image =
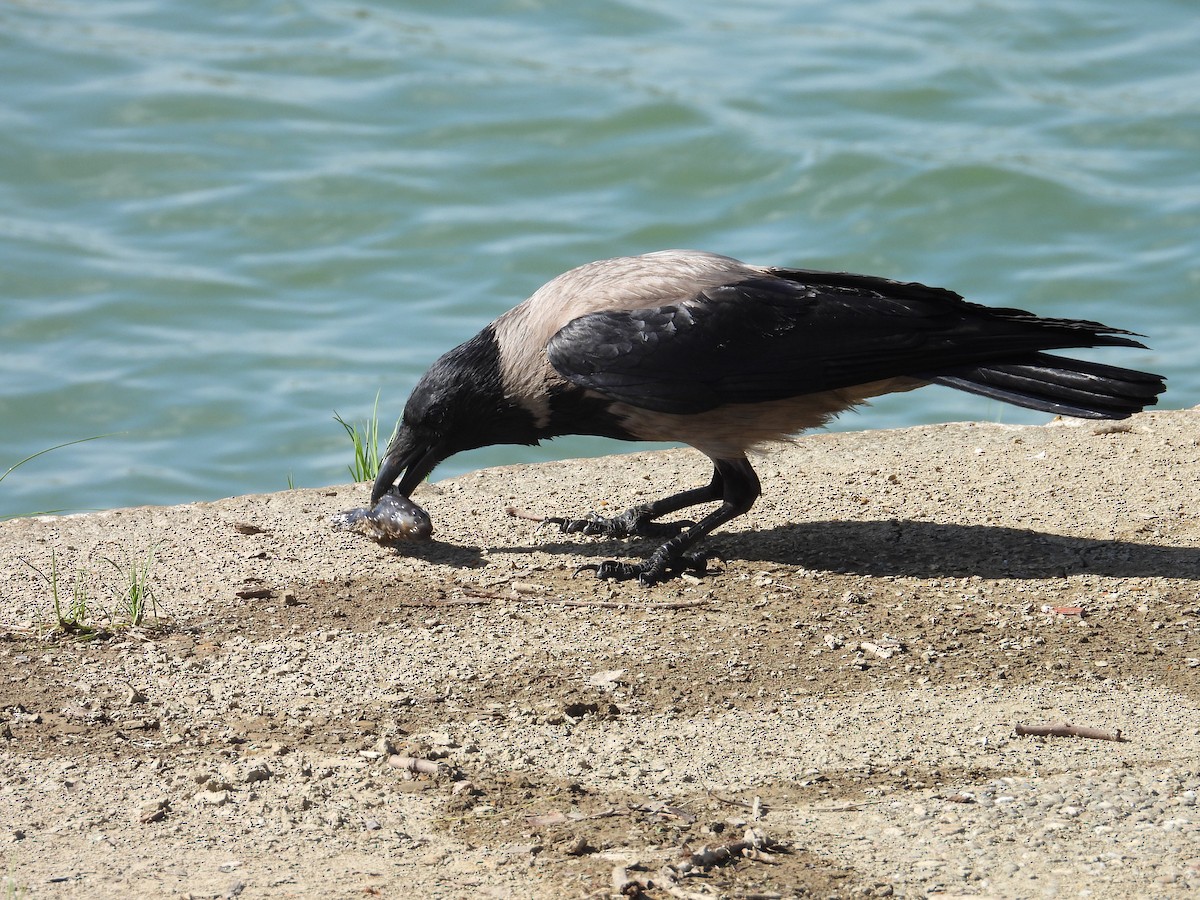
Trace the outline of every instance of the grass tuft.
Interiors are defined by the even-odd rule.
[[[119,585],[112,591],[112,595],[118,606],[118,610],[122,615],[121,620],[127,627],[137,627],[143,624],[147,611],[157,623],[158,618],[157,601],[151,579],[154,557],[157,544],[148,550],[144,559],[136,560],[124,567],[109,557],[103,557],[123,578]]]
[[[92,621],[97,612],[97,606],[92,602],[89,578],[82,568],[78,569],[68,591],[61,589],[57,552],[52,549],[49,576],[27,559],[21,560],[45,580],[50,589],[57,631],[83,641],[110,637],[112,633],[107,627]]]
[[[50,570],[48,574],[26,559],[21,560],[39,575],[49,586],[55,621],[54,631],[84,641],[109,638],[120,632],[142,627],[160,627],[157,598],[151,581],[157,543],[141,558],[123,567],[111,558],[102,557],[119,575],[118,582],[104,581],[96,572],[78,567],[68,589],[60,573],[57,552],[52,548]],[[109,605],[102,603],[98,597],[103,590]]]
[[[379,433],[378,407],[380,394],[377,392],[370,419],[352,424],[346,421],[335,411],[333,417],[343,428],[352,442],[354,455],[352,464],[347,467],[354,482],[374,481],[379,471],[382,457],[380,448]],[[392,438],[396,434],[393,429]]]
[[[116,583],[105,583],[96,572],[78,567],[68,588],[61,576],[57,552],[52,548],[48,574],[27,559],[21,560],[41,577],[49,587],[55,620],[55,630],[84,641],[111,637],[115,632],[146,626],[148,614],[154,627],[160,627],[157,601],[152,577],[157,543],[144,556],[124,566],[107,557],[101,558],[114,568],[119,576]],[[12,465],[0,475],[0,482],[22,465],[46,453],[65,447],[111,435],[96,435],[62,443],[34,453]],[[107,607],[97,599],[103,592],[113,606]],[[0,516],[0,521],[18,516]],[[24,515],[41,515],[47,512]]]

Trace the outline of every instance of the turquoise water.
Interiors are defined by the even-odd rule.
[[[0,2],[0,470],[41,448],[97,433],[117,434],[41,456],[0,484],[0,514],[177,502],[347,481],[348,443],[331,416],[366,417],[377,393],[389,424],[427,364],[557,273],[593,258],[678,246],[716,250],[755,262],[856,270],[953,287],[977,301],[1102,320],[1146,333],[1154,350],[1106,357],[1169,375],[1168,407],[1200,404],[1197,297],[1200,280],[1200,17],[1192,0],[991,0],[861,0],[857,2],[650,0],[643,2],[165,2]],[[845,418],[838,427],[868,428],[965,419],[1035,422],[1048,418],[943,389],[924,389]],[[604,452],[620,445],[574,438],[540,448],[491,448],[451,460],[438,477],[481,465]]]

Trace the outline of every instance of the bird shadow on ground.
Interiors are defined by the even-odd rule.
[[[425,542],[396,540],[379,542],[381,545],[394,551],[396,555],[419,559],[424,562],[440,564],[463,568],[480,568],[486,564],[483,547],[445,543],[436,540]]]
[[[952,524],[905,520],[808,522],[752,531],[717,534],[701,546],[728,562],[745,561],[777,563],[844,574],[923,577],[970,577],[1030,579],[1090,574],[1114,577],[1162,577],[1200,581],[1200,549],[1056,535],[1012,527]],[[503,548],[504,552],[540,551],[594,557],[647,555],[656,546],[650,542],[603,541],[580,543],[557,541],[526,548]]]

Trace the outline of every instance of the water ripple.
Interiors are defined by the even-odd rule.
[[[1171,376],[1170,406],[1198,403],[1195,234],[1199,233],[1200,39],[1189,6],[1168,0],[1118,4],[877,0],[851,4],[617,0],[563,7],[527,0],[395,4],[308,0],[282,5],[30,2],[0,4],[0,422],[0,460],[15,460],[50,445],[103,431],[123,434],[47,455],[4,481],[0,510],[172,502],[342,479],[346,448],[330,414],[366,415],[378,389],[390,416],[429,361],[562,269],[596,257],[673,246],[701,246],[764,262],[867,270],[950,285],[980,300],[1109,320],[1150,333],[1157,350],[1140,360]],[[964,396],[930,390],[883,402],[847,424],[858,427],[958,418],[1039,419]],[[447,469],[608,448],[582,439],[554,449],[480,451]]]

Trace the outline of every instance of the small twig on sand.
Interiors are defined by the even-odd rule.
[[[1114,732],[1109,732],[1085,726],[1078,726],[1064,722],[1052,724],[1027,726],[1019,724],[1015,725],[1015,732],[1019,736],[1077,737],[1090,739],[1120,742],[1128,742],[1128,738],[1122,736],[1122,732],[1119,728]]]
[[[416,603],[408,605],[449,605],[454,602],[464,605],[483,605],[492,600],[573,607],[589,607],[605,609],[678,610],[694,608],[707,605],[708,601],[703,599],[672,602],[639,603],[630,601],[610,601],[579,599],[553,598],[541,596],[530,596],[530,591],[513,590],[507,593],[467,586],[464,590],[469,599],[442,602]]]
[[[645,803],[629,806],[629,810],[651,814],[662,819],[672,819],[690,824],[695,822],[697,817],[689,811],[680,807],[671,806],[662,801],[652,801]]]
[[[546,517],[511,506],[505,507],[505,513],[511,517],[537,522],[544,522]]]
[[[764,831],[757,828],[748,828],[742,839],[728,841],[712,847],[706,846],[697,851],[684,853],[681,859],[664,867],[664,871],[669,871],[677,876],[685,876],[694,871],[723,863],[740,856],[746,856],[766,861],[771,861],[771,856],[763,854],[769,843]]]
[[[442,767],[436,762],[429,760],[398,754],[394,754],[387,759],[389,766],[413,773],[426,774],[436,776],[442,774]]]
[[[538,827],[605,818],[622,815],[615,807],[592,813],[583,813],[576,811],[568,813],[557,812],[541,815],[529,815],[525,817],[526,824],[532,827]]]
[[[706,846],[695,852],[684,847],[680,857],[673,863],[669,863],[653,874],[638,876],[624,865],[615,866],[611,877],[613,896],[638,897],[651,888],[681,900],[707,900],[713,895],[688,891],[682,885],[684,878],[703,874],[705,869],[743,857],[766,863],[776,862],[767,849],[783,849],[772,843],[760,828],[748,828],[741,839],[727,841],[712,847]]]
[[[708,797],[722,804],[738,807],[750,810],[754,810],[754,804],[720,796],[705,786],[705,792]]]
[[[401,601],[396,604],[400,607],[433,607],[467,605],[487,605],[492,598],[484,598],[471,596],[459,598],[425,599],[419,600]]]
[[[677,610],[693,608],[706,605],[708,600],[699,600],[672,602],[638,603],[623,601],[611,601],[564,599],[560,600],[552,599],[545,599],[540,602],[571,607],[593,607],[607,609],[613,609],[630,608],[642,610]]]
[[[492,590],[472,587],[468,587],[463,590],[467,597],[482,605],[494,600],[509,601],[519,598],[512,594],[507,594]]]
[[[864,800],[847,803],[843,805],[831,807],[809,807],[807,811],[817,812],[840,813],[858,811],[866,806],[878,804],[884,802],[881,800]]]

